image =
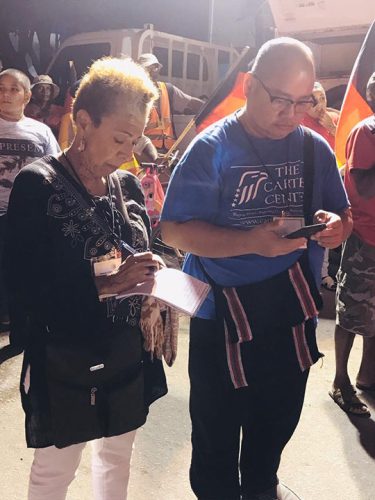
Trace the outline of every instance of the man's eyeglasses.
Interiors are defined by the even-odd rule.
[[[313,94],[310,99],[304,100],[295,101],[291,99],[281,97],[272,95],[268,88],[264,84],[253,72],[252,76],[257,80],[268,95],[273,109],[276,111],[281,112],[288,110],[290,107],[294,106],[295,112],[298,113],[304,113],[316,105],[316,101]]]

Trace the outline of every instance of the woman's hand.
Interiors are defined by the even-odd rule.
[[[120,266],[117,272],[108,276],[95,277],[95,280],[99,295],[110,294],[118,294],[126,291],[141,283],[154,280],[155,272],[161,268],[166,266],[160,257],[149,252],[144,252],[142,253],[137,253],[128,257]]]

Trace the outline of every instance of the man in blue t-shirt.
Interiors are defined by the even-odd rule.
[[[309,368],[320,357],[315,338],[316,316],[320,298],[316,286],[319,281],[324,248],[335,248],[350,235],[352,224],[348,202],[331,149],[323,138],[312,132],[309,140],[300,124],[306,111],[313,106],[312,92],[315,76],[312,53],[306,45],[293,39],[284,38],[269,41],[260,49],[251,71],[245,78],[244,88],[247,101],[245,107],[202,132],[188,149],[175,171],[169,187],[162,215],[163,239],[169,244],[189,252],[183,269],[188,273],[211,283],[213,291],[191,322],[189,368],[191,387],[190,403],[193,453],[190,474],[192,489],[200,500],[289,499],[298,498],[287,487],[279,483],[277,473],[282,450],[291,437],[299,420]],[[326,223],[326,228],[315,235],[307,244],[306,238],[288,239],[281,236],[306,222]]]

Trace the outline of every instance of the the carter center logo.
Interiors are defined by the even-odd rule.
[[[256,199],[261,184],[265,182],[268,178],[268,174],[261,170],[255,170],[250,172],[246,172],[242,175],[237,189],[236,190],[232,206],[233,207],[239,206],[252,200]]]

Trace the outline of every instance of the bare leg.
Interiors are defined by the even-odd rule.
[[[339,407],[346,412],[352,415],[366,417],[370,417],[370,413],[366,405],[355,393],[355,391],[352,386],[348,372],[348,361],[355,335],[345,330],[339,326],[336,326],[335,333],[335,347],[336,369],[335,376],[332,389],[329,393],[332,398]]]
[[[336,368],[335,377],[333,383],[333,388],[342,388],[350,386],[351,384],[347,369],[349,356],[351,351],[355,335],[352,333],[345,330],[337,325],[335,331],[335,356]]]
[[[364,386],[371,386],[375,385],[375,337],[363,337],[363,348],[361,364],[358,373],[356,382]]]

